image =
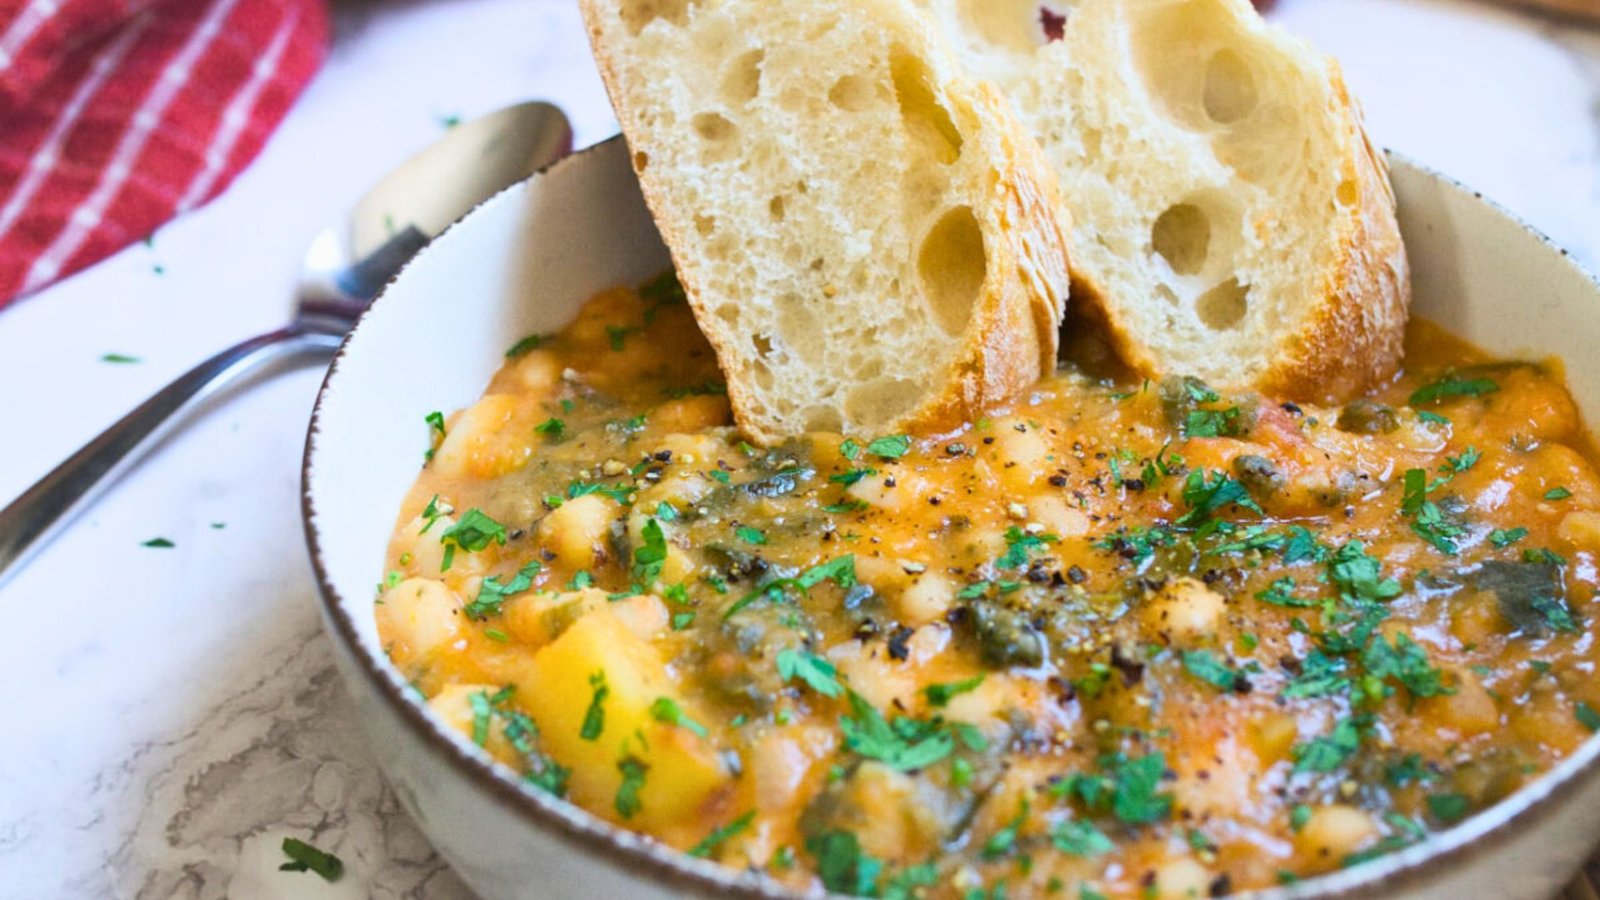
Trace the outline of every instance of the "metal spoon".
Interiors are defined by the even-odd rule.
[[[0,511],[0,584],[31,554],[175,427],[180,412],[194,408],[238,379],[271,363],[331,357],[356,319],[391,277],[423,246],[479,203],[571,152],[572,132],[562,111],[544,102],[527,102],[459,125],[383,178],[345,217],[316,236],[306,256],[297,286],[294,318],[285,328],[241,342],[197,365],[99,435]]]

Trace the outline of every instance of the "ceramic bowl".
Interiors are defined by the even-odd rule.
[[[774,883],[680,854],[519,783],[512,772],[435,720],[382,651],[373,616],[374,590],[401,498],[416,476],[430,410],[459,408],[474,402],[516,337],[563,327],[590,295],[611,285],[639,283],[670,263],[640,195],[623,141],[614,139],[567,159],[483,204],[422,252],[383,293],[349,336],[325,379],[310,426],[304,461],[304,524],[337,660],[376,759],[410,815],[464,880],[486,900],[538,897],[794,896]],[[1502,356],[1560,357],[1588,422],[1600,422],[1600,286],[1546,239],[1468,189],[1392,155],[1392,175],[1413,270],[1414,311]],[[1600,740],[1592,740],[1543,778],[1500,804],[1424,842],[1375,862],[1266,892],[1270,897],[1475,897],[1530,900],[1556,892],[1600,837]]]

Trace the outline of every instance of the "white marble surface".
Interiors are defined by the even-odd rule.
[[[320,374],[302,370],[233,397],[190,424],[0,592],[8,648],[0,656],[0,682],[8,689],[0,726],[0,898],[99,897],[466,897],[387,794],[353,730],[319,622],[298,519],[298,463],[305,422]],[[441,117],[479,113],[527,96],[553,99],[572,114],[582,144],[615,130],[570,0],[361,0],[339,4],[336,46],[326,68],[256,164],[218,202],[86,273],[0,313],[0,499],[15,495],[105,425],[181,370],[223,345],[280,321],[305,242],[376,176],[439,132]],[[1445,0],[1282,0],[1275,17],[1341,57],[1377,140],[1481,189],[1548,233],[1592,267],[1600,265],[1600,35],[1472,3]],[[349,874],[337,885],[277,870],[284,835],[306,838],[344,858]],[[107,351],[139,356],[137,366],[99,363]],[[158,535],[174,540],[174,549],[147,549],[140,543]]]

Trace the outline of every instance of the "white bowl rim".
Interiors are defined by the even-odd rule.
[[[682,853],[650,837],[617,826],[573,804],[521,782],[513,771],[447,728],[425,706],[385,655],[374,653],[361,638],[352,615],[361,607],[339,593],[328,573],[311,484],[322,423],[323,400],[338,374],[350,341],[411,265],[430,251],[431,243],[396,274],[354,324],[325,374],[311,415],[302,460],[301,518],[325,620],[332,635],[353,658],[364,676],[429,750],[533,826],[544,829],[580,851],[606,857],[613,863],[671,886],[709,896],[792,900],[820,895],[791,889],[758,872],[735,870]],[[1600,735],[1595,735],[1533,782],[1485,810],[1419,842],[1360,865],[1323,874],[1290,884],[1231,896],[1273,900],[1386,896],[1401,891],[1486,845],[1509,839],[1513,831],[1533,827],[1551,814],[1574,781],[1600,778]],[[1495,201],[1457,180],[1394,150],[1384,150],[1390,164],[1406,167],[1485,207],[1489,213],[1533,236],[1600,293],[1600,279],[1576,263],[1569,251]],[[617,135],[577,151],[479,204],[434,240],[446,240],[458,224],[485,207],[500,202],[550,172],[624,138]]]

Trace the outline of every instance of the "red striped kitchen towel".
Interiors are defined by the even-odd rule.
[[[328,26],[324,0],[0,0],[0,306],[91,264],[144,237],[177,214],[200,205],[222,191],[259,150],[319,64],[326,49]]]

